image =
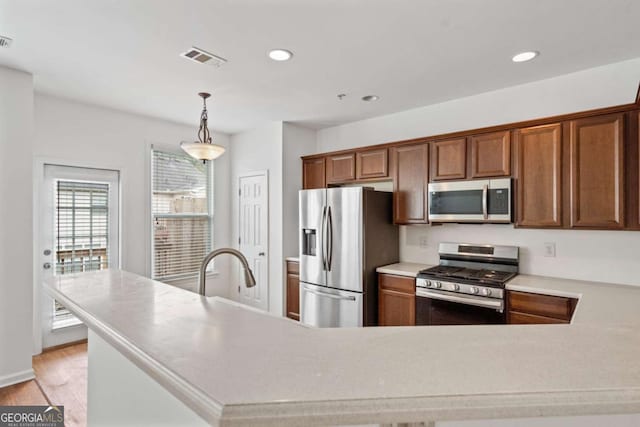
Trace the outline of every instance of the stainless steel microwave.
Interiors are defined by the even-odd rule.
[[[428,184],[429,200],[429,218],[430,222],[484,223],[512,223],[512,182],[510,178],[502,179],[454,181]]]

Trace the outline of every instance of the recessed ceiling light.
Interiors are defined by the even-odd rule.
[[[283,49],[275,49],[270,51],[268,55],[272,60],[277,61],[285,61],[289,60],[293,56],[293,52]]]
[[[525,51],[527,52],[523,52],[519,53],[512,57],[512,61],[515,62],[524,62],[529,61],[533,59],[539,55],[539,52],[535,51]]]
[[[379,96],[375,95],[369,95],[362,97],[362,100],[368,102],[375,101],[379,100]]]

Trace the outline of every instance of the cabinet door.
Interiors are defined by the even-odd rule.
[[[356,178],[359,180],[363,179],[380,178],[388,177],[388,150],[386,149],[380,149],[363,151],[356,154]]]
[[[394,197],[394,223],[399,224],[428,223],[427,199],[428,195],[428,147],[427,143],[417,145],[396,147],[392,150]]]
[[[415,279],[407,277],[385,274],[379,274],[379,305],[378,309],[379,313],[379,326],[411,326],[415,325]]]
[[[517,131],[515,144],[517,177],[516,186],[517,205],[516,209],[517,225],[528,227],[562,227],[562,149],[561,124],[553,124],[522,129]]]
[[[323,188],[326,186],[325,173],[325,158],[316,158],[314,159],[307,159],[303,160],[303,189],[310,189]]]
[[[571,227],[591,227],[617,229],[624,227],[624,131],[623,126],[624,116],[620,114],[586,118],[570,122],[570,164],[571,186]]]
[[[471,153],[471,178],[511,176],[510,131],[503,131],[493,133],[474,136],[470,137]]]
[[[286,316],[295,320],[299,320],[299,279],[299,262],[286,260]]]
[[[327,156],[327,183],[338,183],[355,180],[355,153],[349,153],[341,155]]]
[[[287,305],[287,317],[298,321],[300,317],[299,312],[299,275],[297,274],[287,273]]]
[[[379,326],[415,326],[415,295],[389,290],[381,289],[379,292]]]
[[[463,179],[466,178],[467,158],[466,138],[461,138],[452,140],[438,141],[431,143],[431,180]]]

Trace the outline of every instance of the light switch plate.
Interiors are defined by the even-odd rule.
[[[419,246],[422,248],[427,248],[428,246],[428,240],[426,235],[423,235],[419,236]]]
[[[547,257],[555,257],[556,255],[556,246],[555,242],[545,242],[544,245],[544,256]]]

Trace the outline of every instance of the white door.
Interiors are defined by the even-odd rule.
[[[267,171],[244,175],[239,178],[239,250],[245,255],[254,274],[257,283],[255,287],[247,288],[239,267],[239,284],[238,289],[240,302],[265,310],[268,310],[268,189],[268,178]]]
[[[36,260],[39,274],[38,283],[50,276],[119,267],[119,173],[116,171],[52,165],[45,164],[39,199],[39,256]],[[86,327],[60,304],[55,301],[42,291],[41,323],[42,327],[42,346],[45,348],[86,338]]]

